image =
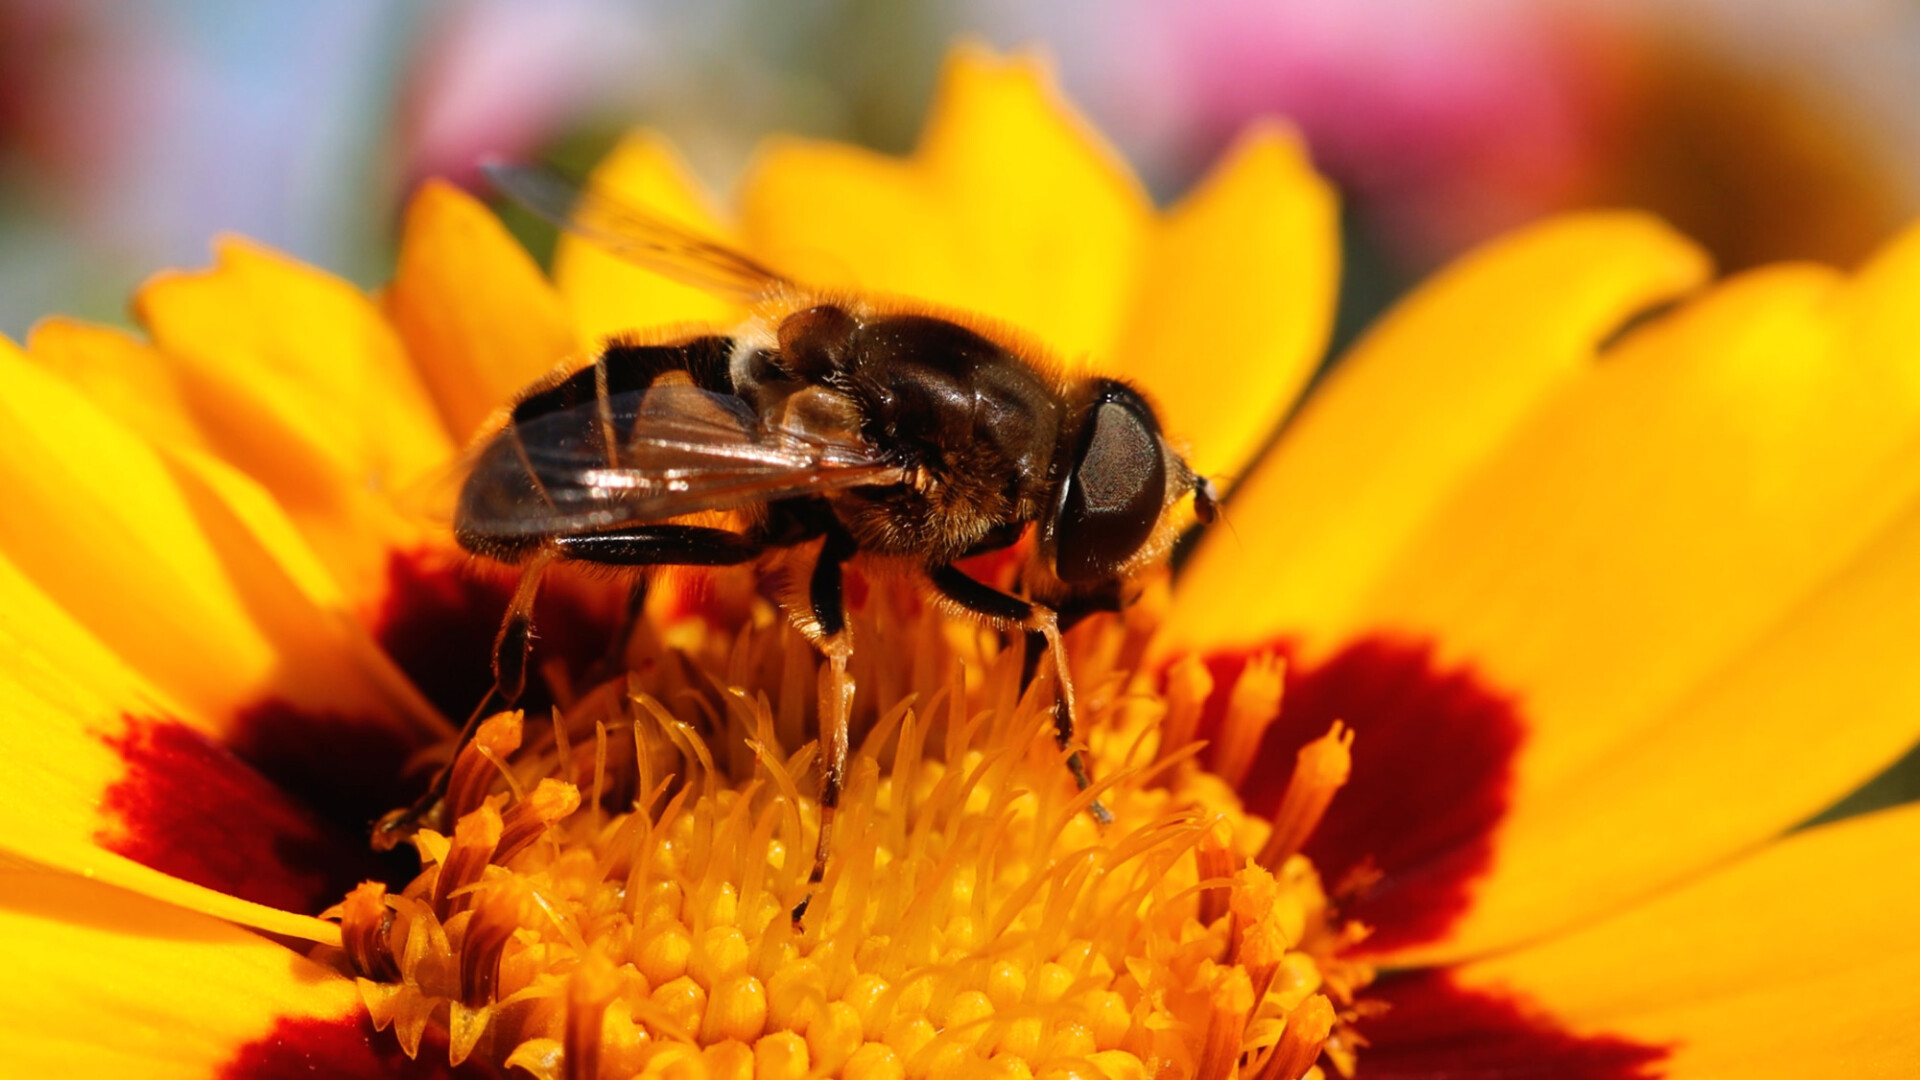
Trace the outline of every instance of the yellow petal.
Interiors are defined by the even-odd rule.
[[[330,845],[349,862],[363,849],[356,836],[326,836],[323,824],[215,743],[220,728],[173,701],[128,667],[0,558],[0,692],[8,703],[8,722],[0,727],[0,789],[8,792],[9,820],[0,847],[38,863],[118,885],[167,902],[281,934],[324,941],[337,939],[337,928],[299,914],[332,887],[324,858]]]
[[[1879,660],[1913,633],[1889,602],[1912,543],[1896,534],[1874,543],[1916,492],[1920,392],[1911,363],[1920,329],[1901,301],[1920,279],[1920,232],[1901,240],[1851,282],[1820,268],[1787,266],[1746,275],[1626,337],[1597,368],[1573,374],[1499,429],[1500,440],[1383,530],[1361,505],[1331,518],[1368,562],[1358,570],[1332,545],[1268,563],[1264,547],[1213,542],[1175,603],[1183,640],[1288,640],[1304,663],[1353,641],[1387,638],[1432,642],[1441,667],[1466,670],[1495,697],[1515,701],[1519,726],[1488,875],[1477,882],[1463,922],[1402,958],[1431,960],[1500,946],[1597,913],[1781,830],[1858,784],[1914,738],[1904,665]],[[1273,549],[1292,549],[1274,475],[1305,492],[1314,483],[1292,440],[1247,493],[1238,528],[1269,526]],[[1323,459],[1328,485],[1357,470],[1367,485],[1373,465],[1357,452]],[[1730,756],[1784,770],[1777,784],[1726,767]],[[1845,728],[1815,718],[1847,715]]]
[[[1353,609],[1409,543],[1413,529],[1486,461],[1537,406],[1592,364],[1600,344],[1630,314],[1699,284],[1707,268],[1700,251],[1652,220],[1632,215],[1598,214],[1559,219],[1489,245],[1423,287],[1373,329],[1314,394],[1275,450],[1235,493],[1225,526],[1213,528],[1178,582],[1176,604],[1157,649],[1160,654],[1253,644],[1282,635],[1299,635],[1322,649],[1355,623]]]
[[[119,329],[59,317],[43,320],[33,328],[26,347],[30,358],[79,387],[91,401],[158,446],[204,447],[205,442],[176,372],[161,352]]]
[[[136,308],[157,345],[175,365],[183,389],[213,449],[263,483],[304,528],[347,592],[359,600],[373,598],[383,586],[389,549],[413,543],[417,537],[382,504],[451,460],[454,450],[433,404],[392,329],[371,302],[350,285],[245,241],[230,239],[218,244],[216,266],[208,272],[165,274],[141,289]]]
[[[769,143],[742,188],[745,229],[753,250],[808,279],[911,297],[1001,320],[1036,337],[1068,362],[1110,364],[1132,297],[1152,208],[1136,179],[1058,95],[1044,66],[1033,58],[1002,60],[962,47],[951,54],[919,147],[903,162],[845,146],[791,141]]]
[[[177,364],[170,357],[118,330],[52,318],[36,326],[29,344],[29,358],[83,391],[88,400],[153,445],[176,466],[190,467],[209,478],[234,471],[232,466],[220,461],[198,421],[192,380],[183,380]],[[303,554],[309,544],[320,552],[320,567],[302,566],[296,576],[315,601],[329,607],[342,603],[371,616],[383,599],[384,571],[389,549],[411,550],[423,543],[418,527],[402,520],[387,501],[361,489],[342,489],[331,503],[295,502],[292,511],[303,540],[294,545]]]
[[[64,319],[49,319],[36,326],[29,344],[29,358],[77,387],[89,401],[154,446],[172,466],[192,471],[221,490],[226,501],[260,502],[258,485],[247,479],[225,480],[235,468],[218,457],[196,419],[194,396],[183,382],[178,366],[166,355],[118,330]],[[340,492],[336,505],[294,504],[299,540],[284,535],[285,544],[272,544],[288,570],[316,602],[327,607],[347,606],[370,616],[384,598],[384,563],[391,549],[411,551],[425,542],[418,526],[404,522],[385,500],[358,489]],[[267,518],[279,522],[283,512],[274,505],[252,516],[263,528]],[[307,557],[309,545],[322,553],[318,561]]]
[[[526,386],[580,351],[562,303],[535,264],[483,205],[449,184],[429,180],[413,198],[405,218],[396,277],[385,296],[385,308],[437,404],[446,427],[456,442],[466,443],[484,420]]]
[[[1465,967],[1454,978],[1463,986],[1517,994],[1580,1029],[1601,1028],[1641,1042],[1672,1047],[1669,1075],[1676,1077],[1843,1075],[1850,1077],[1909,1077],[1920,1064],[1920,1026],[1911,1022],[1920,1003],[1912,973],[1920,969],[1920,923],[1910,917],[1912,898],[1920,887],[1920,808],[1904,807],[1802,833],[1606,921],[1530,948]]]
[[[1899,665],[1868,661],[1912,632],[1879,589],[1911,560],[1912,543],[1894,535],[1870,547],[1920,487],[1920,386],[1911,363],[1920,335],[1890,337],[1884,310],[1920,281],[1920,231],[1891,248],[1856,284],[1818,267],[1778,267],[1743,276],[1626,340],[1593,374],[1547,405],[1413,537],[1408,553],[1377,582],[1356,623],[1434,638],[1450,659],[1473,664],[1489,683],[1521,698],[1529,726],[1499,859],[1455,948],[1487,947],[1582,917],[1788,826],[1865,780],[1920,732]],[[1779,783],[1741,784],[1727,768],[1727,746],[1791,770]],[[1693,824],[1669,831],[1653,823],[1699,801]],[[1837,710],[1848,717],[1844,730],[1820,724]]]
[[[340,1068],[383,1058],[364,1038],[371,1030],[352,982],[258,935],[74,876],[0,870],[0,951],[9,977],[0,983],[0,1075],[17,1076],[200,1078],[222,1075],[224,1069],[273,1063],[290,1076],[295,1066]],[[301,1049],[316,1051],[303,1063]]]
[[[1540,933],[1586,915],[1615,908],[1809,817],[1899,757],[1920,728],[1920,669],[1910,662],[1913,641],[1920,640],[1920,612],[1904,600],[1920,589],[1920,506],[1916,506],[1857,559],[1655,723],[1596,764],[1529,800],[1519,801],[1498,839],[1500,858],[1451,938],[1450,952],[1470,952]]]
[[[988,312],[980,298],[991,286],[968,279],[978,270],[963,265],[956,224],[946,217],[951,210],[915,163],[842,143],[775,137],[761,144],[740,192],[742,230],[757,254],[793,277],[816,286],[865,293],[896,294]],[[910,243],[902,241],[904,222],[912,222]]]
[[[285,477],[287,484],[269,483],[276,491],[349,482],[378,485],[404,480],[444,461],[453,449],[428,397],[394,333],[371,302],[352,286],[250,242],[229,238],[216,246],[217,265],[207,272],[163,274],[142,288],[135,305],[157,346],[180,362],[184,377],[223,408],[201,410],[231,458]]]
[[[1200,474],[1235,478],[1261,448],[1318,363],[1332,325],[1339,268],[1338,210],[1331,187],[1314,172],[1294,134],[1261,126],[1248,133],[1200,185],[1169,211],[1146,249],[1137,299],[1111,359],[1111,370],[1150,389],[1166,430],[1189,443],[1189,462]]]
[[[9,436],[0,442],[0,472],[9,496],[0,502],[0,551],[38,588],[174,700],[232,733],[265,704],[347,716],[400,733],[437,731],[438,721],[365,644],[367,635],[339,610],[325,610],[314,599],[324,578],[268,498],[245,478],[214,463],[165,459],[66,385],[28,362],[10,345],[0,341],[0,378],[8,387],[0,412]]]
[[[1881,475],[1891,453],[1920,430],[1920,398],[1897,385],[1905,377],[1836,352],[1832,319],[1838,277],[1817,267],[1779,267],[1737,279],[1624,343],[1610,360],[1536,413],[1485,468],[1453,492],[1445,506],[1412,535],[1407,553],[1375,582],[1355,621],[1433,635],[1453,657],[1473,660],[1497,684],[1524,694],[1542,724],[1530,754],[1544,777],[1590,760],[1598,746],[1638,730],[1786,608],[1884,522],[1904,491]]]
[[[583,338],[590,342],[634,331],[653,333],[673,327],[731,326],[742,316],[737,306],[691,286],[683,285],[619,259],[585,241],[563,234],[555,251],[553,277]],[[594,171],[589,184],[701,235],[731,244],[739,240],[707,203],[703,192],[673,149],[657,135],[643,132],[624,139]]]

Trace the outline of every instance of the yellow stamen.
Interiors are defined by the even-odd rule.
[[[496,853],[496,861],[504,863],[541,836],[551,825],[573,813],[580,806],[579,790],[571,784],[551,778],[541,779],[533,794],[515,802],[504,816]]]
[[[565,1026],[562,1044],[562,1077],[566,1080],[595,1080],[599,1077],[603,1044],[602,1034],[610,1007],[621,989],[621,982],[613,964],[597,951],[589,951],[572,973],[567,985]]]
[[[1247,1019],[1254,1006],[1255,998],[1247,972],[1235,967],[1215,981],[1210,997],[1211,1013],[1206,1039],[1195,1074],[1196,1080],[1224,1080],[1232,1074],[1240,1055],[1240,1049]]]
[[[508,879],[486,894],[486,900],[476,908],[465,925],[465,932],[459,945],[460,1000],[472,1009],[494,1002],[504,951],[513,935],[527,918],[531,887],[523,881]]]
[[[803,1080],[808,1074],[809,1062],[807,1045],[801,1036],[789,1031],[782,1031],[765,1036],[755,1044],[755,1077],[771,1080]]]
[[[1334,795],[1350,775],[1353,732],[1336,720],[1327,734],[1303,747],[1298,753],[1295,767],[1281,804],[1274,817],[1274,828],[1257,860],[1264,866],[1277,867],[1296,854],[1321,821]]]
[[[1237,788],[1243,783],[1252,767],[1265,730],[1279,716],[1284,680],[1285,660],[1265,654],[1248,663],[1232,689],[1215,750],[1214,772],[1228,784]]]
[[[1234,856],[1227,839],[1221,838],[1216,830],[1203,838],[1196,852],[1200,877],[1203,883],[1199,898],[1200,904],[1197,919],[1203,925],[1210,924],[1228,911],[1234,894],[1232,887],[1225,884],[1206,886],[1205,882],[1219,882],[1231,877],[1234,871]]]
[[[1159,754],[1162,759],[1193,742],[1205,704],[1213,690],[1213,680],[1204,663],[1196,656],[1186,655],[1172,665],[1167,674],[1165,715],[1160,734]]]
[[[1285,1028],[1278,1043],[1257,1074],[1258,1080],[1301,1080],[1319,1057],[1335,1024],[1335,1010],[1326,995],[1314,994],[1288,1013]]]
[[[808,644],[767,612],[737,638],[688,624],[638,636],[627,677],[577,697],[550,739],[527,745],[518,715],[491,717],[454,767],[447,805],[462,808],[449,836],[421,831],[422,874],[398,894],[365,885],[338,909],[350,964],[379,1026],[392,1026],[412,1053],[428,1023],[446,1024],[456,1060],[474,1052],[548,1080],[605,1075],[897,1079],[969,1075],[1078,1077],[1287,1075],[1302,1054],[1309,1068],[1333,1029],[1311,1002],[1348,1004],[1372,972],[1338,955],[1357,936],[1332,915],[1313,868],[1295,853],[1344,776],[1349,734],[1339,727],[1304,753],[1276,826],[1248,817],[1221,777],[1197,766],[1190,747],[1163,746],[1149,679],[1113,667],[1139,651],[1122,619],[1077,630],[1084,747],[1056,746],[1048,679],[1021,695],[1019,650],[878,601],[855,621],[853,751],[822,880],[809,882],[824,810],[813,796],[818,745],[787,749],[812,714],[841,707],[832,673],[817,680]],[[1254,664],[1254,687],[1232,687],[1229,728],[1255,733],[1230,757],[1248,763],[1278,704],[1281,668]],[[1166,709],[1195,715],[1211,678],[1176,667]],[[1082,793],[1066,769],[1071,751],[1086,753],[1100,783]],[[1102,827],[1088,810],[1097,798],[1115,818]],[[790,910],[811,895],[812,910],[797,924]],[[866,688],[884,686],[894,698],[870,702]]]
[[[456,760],[450,778],[445,802],[449,815],[457,821],[478,807],[498,778],[498,764],[518,750],[523,740],[523,722],[520,712],[499,714],[484,721],[467,747]]]
[[[485,803],[459,819],[447,854],[443,857],[431,894],[432,910],[443,920],[467,908],[470,902],[467,888],[477,882],[500,848],[504,823],[499,811],[491,804]]]
[[[340,914],[344,931],[342,944],[352,968],[380,981],[391,981],[399,975],[398,964],[389,947],[389,934],[394,915],[386,905],[386,886],[376,882],[365,882],[351,893],[343,903]]]

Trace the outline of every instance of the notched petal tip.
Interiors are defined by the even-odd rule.
[[[962,44],[949,53],[913,159],[931,171],[957,178],[977,169],[982,162],[1028,162],[1035,167],[1027,176],[1030,181],[1047,177],[1050,170],[1037,167],[1050,163],[1068,165],[1109,187],[1111,193],[1133,203],[1144,217],[1152,208],[1144,187],[1103,134],[1060,92],[1049,60],[1037,49],[999,56],[979,44]]]
[[[584,240],[562,234],[553,257],[553,280],[574,318],[581,340],[596,342],[631,330],[682,324],[726,325],[738,318],[738,307],[705,291],[670,280],[622,260]],[[737,233],[669,140],[657,132],[643,129],[626,135],[590,174],[590,186],[696,232],[730,244],[738,241]]]
[[[1318,366],[1333,326],[1341,255],[1337,197],[1331,185],[1314,171],[1298,136],[1271,120],[1251,127],[1196,185],[1160,218],[1135,291],[1136,299],[1111,361],[1117,372],[1152,388],[1168,430],[1186,442],[1190,464],[1203,475],[1237,477],[1249,464]]]
[[[285,499],[326,498],[325,488],[364,489],[369,482],[418,475],[452,454],[450,440],[399,339],[374,303],[353,285],[250,240],[226,235],[217,240],[212,268],[158,275],[141,287],[135,299],[136,315],[178,372],[190,397],[198,403],[210,437],[223,455],[261,477]]]
[[[983,39],[970,37],[957,41],[948,51],[940,69],[934,98],[922,130],[923,147],[949,123],[985,111],[1006,107],[1061,114],[1074,111],[1058,90],[1053,56],[1043,45],[1033,44],[1007,52],[997,50]]]
[[[1495,241],[1465,256],[1427,282],[1375,324],[1306,402],[1284,440],[1236,490],[1231,509],[1237,533],[1263,538],[1259,545],[1237,543],[1221,529],[1206,538],[1184,571],[1160,653],[1257,641],[1281,632],[1327,641],[1383,624],[1357,610],[1420,525],[1454,495],[1569,378],[1592,367],[1604,344],[1635,314],[1701,287],[1712,273],[1705,251],[1650,214],[1627,211],[1591,211],[1557,217]],[[1262,591],[1257,603],[1246,595],[1250,586]]]
[[[419,188],[408,206],[403,224],[399,263],[393,283],[384,296],[384,306],[456,442],[465,442],[504,401],[579,350],[572,323],[558,296],[537,265],[479,200],[444,180],[430,179]]]

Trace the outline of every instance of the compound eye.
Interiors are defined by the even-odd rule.
[[[1090,419],[1090,432],[1062,495],[1054,527],[1054,557],[1056,574],[1068,583],[1085,583],[1112,577],[1150,538],[1165,504],[1167,476],[1165,457],[1157,428],[1143,401],[1121,388],[1098,403]]]

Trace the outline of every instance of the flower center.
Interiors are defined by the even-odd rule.
[[[698,617],[635,635],[625,675],[563,702],[551,718],[491,717],[455,763],[446,804],[451,835],[424,830],[415,838],[424,871],[400,893],[367,882],[338,907],[347,959],[376,1022],[415,1054],[429,1026],[445,1028],[453,1063],[475,1055],[547,1078],[620,1076],[905,1078],[963,1076],[1300,1078],[1323,1056],[1351,1071],[1353,999],[1373,972],[1342,954],[1365,930],[1339,921],[1300,847],[1346,775],[1350,735],[1339,727],[1304,750],[1275,821],[1242,812],[1231,763],[1248,759],[1278,707],[1279,671],[1253,666],[1232,690],[1216,773],[1202,770],[1184,738],[1209,691],[1196,664],[1174,668],[1163,696],[1121,660],[1139,654],[1139,620],[1090,621],[1071,639],[1094,788],[1078,791],[1053,736],[1053,692],[1044,675],[1022,695],[1020,656],[989,633],[919,610],[913,599],[878,589],[856,620],[857,740],[826,875],[797,924],[819,822],[810,724],[817,667],[810,647],[764,604],[739,632],[720,632]],[[1114,816],[1104,827],[1087,810],[1097,797]]]

